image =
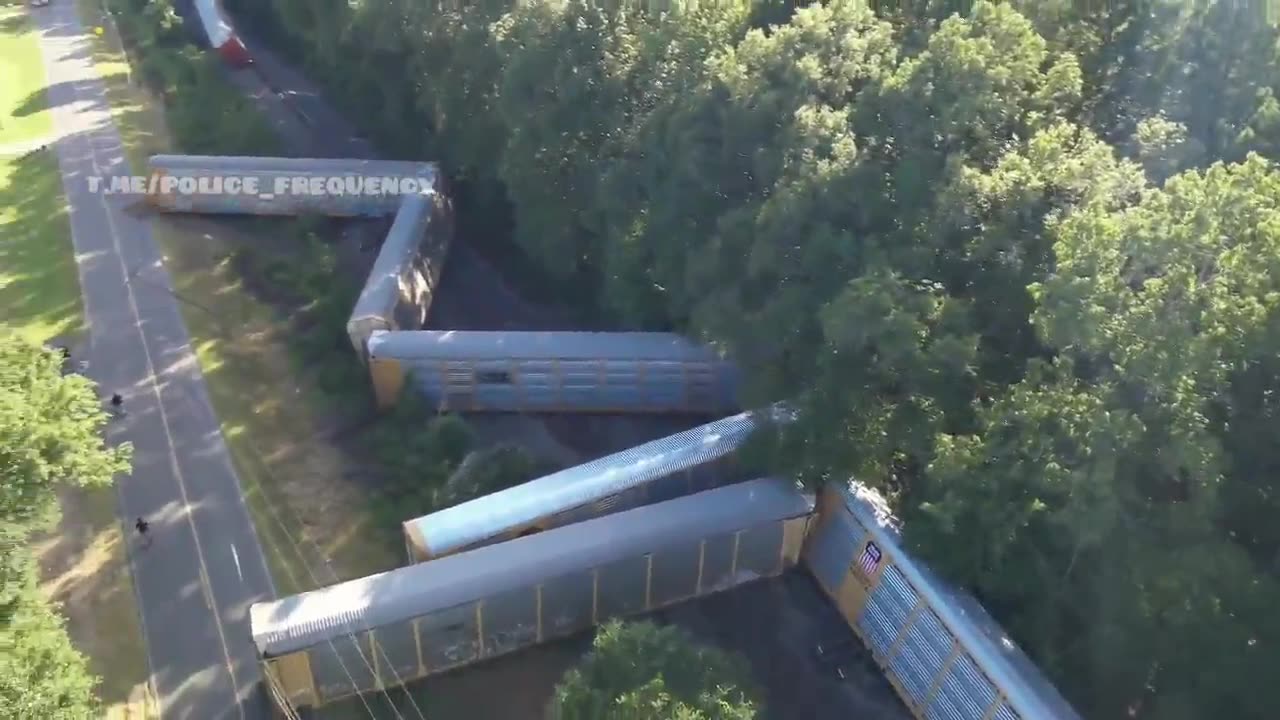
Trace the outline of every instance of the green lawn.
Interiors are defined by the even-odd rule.
[[[0,158],[0,317],[5,325],[33,341],[44,342],[57,337],[73,336],[81,330],[82,318],[77,272],[70,237],[70,230],[56,162],[49,151],[37,151],[17,157]]]
[[[5,154],[4,146],[14,146],[37,141],[51,133],[52,123],[45,96],[45,73],[38,45],[38,38],[20,7],[0,7],[0,155]]]
[[[27,152],[29,146],[52,134],[52,121],[44,98],[45,75],[36,35],[21,8],[0,5],[0,316],[5,326],[34,341],[43,342],[59,336],[73,335],[81,329],[81,310],[78,283],[65,204],[55,159],[46,151]]]

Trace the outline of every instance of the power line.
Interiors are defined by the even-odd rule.
[[[325,586],[317,576],[301,547],[276,510],[270,498],[264,491],[260,493],[273,521],[283,534],[299,559],[315,587]],[[363,622],[364,632],[370,633],[372,647],[381,652],[381,656],[392,673],[398,686],[403,687],[407,684],[372,634],[373,628]],[[332,566],[332,562],[314,540],[309,542],[315,552],[324,562],[331,578],[330,585],[342,581]],[[326,642],[330,645],[352,684],[352,688],[361,696],[361,701],[372,716],[372,711],[351,674],[339,656],[331,638],[327,638]],[[350,638],[376,685],[381,686],[382,682],[353,634]],[[427,720],[410,691],[406,690],[406,694],[419,720]],[[380,688],[395,715],[402,720],[404,719],[384,686]],[[298,584],[292,570],[286,565],[286,571],[294,585]],[[251,438],[246,437],[254,452],[261,455]],[[265,468],[268,474],[272,474],[269,468]]]

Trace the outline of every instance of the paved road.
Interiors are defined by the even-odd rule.
[[[130,553],[153,678],[164,720],[206,720],[266,718],[247,625],[248,605],[275,593],[228,454],[166,272],[146,222],[124,213],[124,199],[90,192],[86,178],[125,172],[120,138],[109,114],[104,88],[92,64],[88,39],[71,2],[62,2],[35,11],[49,81],[48,94],[59,138],[54,145],[63,177],[89,333],[89,372],[108,396],[114,389],[125,395],[128,416],[116,422],[108,435],[111,442],[131,441],[136,449],[133,472],[118,482],[120,514],[131,535],[133,517],[145,516],[151,520],[154,544],[145,550],[131,540]]]

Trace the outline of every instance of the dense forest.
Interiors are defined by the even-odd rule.
[[[1108,4],[1042,0],[997,4],[831,2],[794,8],[784,3],[720,3],[659,13],[602,9],[592,2],[432,3],[417,0],[228,2],[248,32],[266,37],[320,80],[390,156],[441,160],[467,195],[463,210],[479,218],[515,218],[508,238],[474,232],[463,240],[499,247],[513,265],[618,327],[675,328],[717,343],[748,370],[751,402],[790,398],[804,409],[803,422],[759,448],[776,467],[811,481],[855,476],[890,495],[920,556],[980,597],[1088,718],[1269,718],[1280,700],[1280,433],[1280,42],[1256,3],[1115,0]]]

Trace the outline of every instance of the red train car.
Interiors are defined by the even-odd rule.
[[[219,0],[195,0],[194,6],[211,48],[228,64],[233,67],[243,67],[253,62],[252,58],[243,42],[238,36]]]

